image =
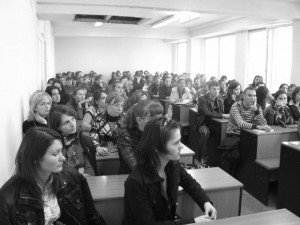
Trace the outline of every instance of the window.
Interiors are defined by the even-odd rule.
[[[219,77],[223,75],[227,75],[229,77],[233,77],[234,73],[235,61],[235,35],[227,35],[223,36],[205,39],[204,46],[205,50],[204,55],[204,72],[208,77],[213,76]]]
[[[291,78],[292,49],[292,26],[284,26],[282,27],[270,28],[262,30],[254,31],[249,32],[248,56],[248,60],[247,81],[249,84],[253,82],[254,75],[261,75],[263,79],[271,93],[277,91],[281,83],[285,83],[290,84]]]
[[[185,43],[178,43],[177,46],[177,73],[180,74],[181,74],[186,72],[186,62],[187,48],[187,44]]]

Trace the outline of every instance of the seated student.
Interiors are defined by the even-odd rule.
[[[256,75],[253,80],[252,84],[249,85],[249,87],[251,87],[256,88],[259,82],[263,82],[263,77],[259,75]]]
[[[142,90],[136,90],[132,95],[131,97],[126,100],[124,106],[124,110],[125,114],[127,110],[132,106],[136,104],[140,101],[145,100],[149,100],[150,98],[149,94],[146,92]]]
[[[64,86],[60,80],[54,80],[53,83],[54,84],[51,86],[55,86],[59,88],[61,97],[61,104],[66,104],[70,99],[70,98],[66,93],[64,87]]]
[[[33,93],[30,97],[29,102],[30,110],[29,108],[28,118],[27,120],[23,122],[22,127],[23,135],[27,132],[29,128],[39,126],[43,127],[47,127],[47,117],[51,108],[52,102],[52,100],[50,96],[45,92],[38,90]]]
[[[148,92],[150,96],[157,95],[159,94],[160,78],[160,76],[159,75],[155,75],[154,78],[153,82],[152,83],[148,88]]]
[[[292,95],[291,99],[288,105],[291,111],[293,117],[295,121],[299,121],[300,117],[300,87],[296,87],[293,92]]]
[[[218,81],[220,85],[220,94],[219,92],[220,96],[225,97],[225,96],[227,92],[227,81],[226,83],[227,79],[225,80],[226,79],[221,79]]]
[[[172,88],[172,91],[170,97],[170,102],[173,103],[179,102],[188,101],[187,103],[191,103],[193,99],[192,95],[191,94],[190,89],[186,87],[185,79],[182,77],[180,77],[177,82],[177,86]]]
[[[171,77],[167,72],[163,77],[163,83],[159,88],[159,98],[164,99],[169,99],[171,94],[172,89],[171,82]]]
[[[70,102],[66,105],[74,110],[75,110],[77,117],[78,120],[82,120],[85,111],[89,106],[90,99],[88,97],[86,100],[85,95],[85,89],[81,87],[77,87],[73,92],[73,94],[70,100]]]
[[[115,129],[120,125],[121,115],[123,111],[124,98],[118,92],[112,92],[107,95],[105,102],[105,106],[106,110],[102,113],[95,117],[91,125],[91,130],[89,134],[92,139],[93,137],[94,145],[99,146],[100,153],[104,155],[108,153],[107,147],[116,146],[116,136]]]
[[[229,114],[230,112],[231,106],[236,102],[241,100],[241,87],[240,83],[234,80],[232,80],[229,85],[228,88],[227,92],[225,96],[224,103],[224,112],[225,114]]]
[[[180,128],[176,121],[168,119],[164,117],[158,117],[152,119],[146,124],[143,135],[137,150],[139,153],[136,167],[131,173],[125,182],[124,209],[124,216],[123,225],[152,224],[180,224],[199,223],[216,219],[216,209],[212,206],[211,201],[205,193],[198,182],[190,176],[182,166],[177,162],[180,158],[180,152],[183,147],[180,141],[181,137],[180,132]],[[195,218],[180,218],[176,216],[177,196],[179,184],[190,195],[197,204],[206,214]]]
[[[223,111],[223,101],[222,99],[218,97],[220,88],[219,83],[216,81],[210,81],[206,84],[208,84],[208,92],[205,96],[199,97],[198,102],[197,125],[196,124],[199,134],[199,139],[200,147],[199,151],[201,156],[201,163],[207,163],[208,158],[207,145],[210,134],[210,119],[213,118],[228,118],[228,114],[224,114]]]
[[[51,95],[52,101],[52,106],[55,105],[60,104],[61,99],[60,92],[59,88],[54,86],[51,86],[50,88],[46,90],[47,93],[50,97]]]
[[[107,94],[103,91],[99,89],[93,92],[93,104],[88,107],[85,112],[82,122],[82,130],[85,131],[89,132],[91,129],[91,123],[94,118],[101,113],[102,113],[106,110],[105,107],[105,100],[107,96]]]
[[[200,87],[197,91],[197,97],[203,96],[207,94],[207,89],[206,76],[203,74],[198,74],[195,76],[199,76],[200,80]]]
[[[97,90],[105,91],[107,90],[107,86],[102,80],[102,75],[99,75],[94,77],[94,81],[90,87],[89,91],[90,93],[94,93]]]
[[[145,81],[143,75],[143,73],[138,71],[136,71],[133,82],[133,90],[131,91],[135,92],[137,90],[142,90],[144,86]]]
[[[66,85],[64,87],[65,93],[70,99],[72,95],[75,88],[73,84],[71,83],[73,82],[71,77],[67,77],[66,80]]]
[[[229,161],[230,165],[229,166],[228,171],[231,175],[236,176],[237,168],[239,161],[239,149],[240,135],[241,129],[255,129],[264,130],[268,132],[272,129],[267,125],[267,124],[263,114],[261,106],[257,104],[256,99],[256,95],[255,88],[247,87],[244,91],[242,100],[237,102],[232,105],[231,110],[229,116],[229,120],[226,131],[226,137],[218,147],[221,151],[224,150],[221,157],[221,166],[223,161]],[[232,152],[230,158],[226,156],[228,152]]]
[[[154,78],[153,75],[150,74],[145,77],[145,82],[142,90],[147,91],[148,91],[148,89],[152,84]]]
[[[123,83],[121,81],[117,80],[113,82],[108,90],[108,93],[115,92],[119,93],[124,99],[124,100],[127,99],[126,93],[125,92],[123,88]]]
[[[193,98],[196,97],[196,91],[193,87],[193,83],[191,79],[189,78],[185,80],[186,85],[187,89],[188,87],[191,93]]]
[[[137,146],[141,139],[144,129],[145,124],[146,124],[152,116],[158,115],[163,113],[163,108],[160,104],[150,100],[142,100],[137,103],[130,108],[125,114],[121,122],[121,128],[116,128],[116,138],[120,159],[120,166],[119,173],[124,174],[129,174],[136,165],[137,153]]]
[[[290,84],[288,87],[287,94],[288,98],[287,96],[287,103],[288,105],[291,99],[292,95],[292,94],[294,90],[297,86],[294,84]]]
[[[274,94],[274,98],[275,100],[270,106],[266,108],[264,113],[268,125],[281,125],[282,127],[286,127],[286,125],[295,123],[294,122],[294,120],[290,111],[289,107],[286,105],[287,101],[287,94],[285,90],[279,90]]]
[[[196,92],[201,88],[200,81],[200,73],[199,76],[198,75],[197,77],[198,73],[194,79],[194,82],[193,87],[196,91]]]
[[[66,164],[77,169],[80,173],[93,176],[98,174],[97,165],[95,156],[97,151],[101,152],[99,147],[97,150],[94,145],[93,141],[89,136],[83,135],[81,131],[77,128],[76,112],[72,109],[66,106],[62,105],[57,105],[52,108],[49,114],[49,128],[50,128],[60,133],[63,139],[63,148],[62,152],[66,159]]]
[[[27,132],[21,144],[16,156],[16,165],[15,174],[4,184],[0,190],[0,225],[21,224],[58,224],[62,225],[73,224],[105,225],[106,224],[95,208],[89,187],[85,178],[70,167],[63,165],[65,158],[62,153],[61,135],[55,131],[48,128],[36,127]]]
[[[263,110],[267,107],[267,103],[269,104],[273,101],[270,101],[268,100],[269,96],[269,92],[268,88],[264,86],[262,86],[258,87],[255,91],[256,91],[256,94],[257,104],[261,106],[262,110]]]

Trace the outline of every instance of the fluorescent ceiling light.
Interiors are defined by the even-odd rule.
[[[97,27],[101,26],[102,24],[103,26],[103,22],[95,22],[94,26]]]
[[[190,21],[200,17],[200,13],[191,12],[185,11],[183,11],[171,16],[165,18],[153,24],[152,24],[151,28],[158,28],[169,24],[176,21],[179,21],[180,24],[186,23]]]

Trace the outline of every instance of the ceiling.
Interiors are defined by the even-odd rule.
[[[239,24],[239,28],[250,29],[269,24],[283,23],[287,23],[300,18],[300,0],[184,0],[113,0],[37,0],[37,9],[39,19],[53,21],[54,36],[90,36],[113,37],[133,37],[175,39],[185,39],[192,36],[196,36],[197,32],[202,34],[205,29],[216,26],[231,27],[233,32],[235,28],[230,24]],[[74,21],[75,14],[84,14],[114,16],[127,16],[144,18],[140,24],[136,25],[106,23],[99,27],[95,27],[93,22],[78,22]],[[182,24],[177,21],[156,29],[151,28],[151,25],[182,11],[190,11],[200,13],[200,17],[191,21]]]

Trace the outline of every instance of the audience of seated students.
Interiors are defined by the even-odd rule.
[[[123,109],[125,113],[131,106],[132,106],[136,104],[140,101],[145,100],[150,100],[150,98],[149,94],[145,91],[141,90],[138,90],[136,91],[132,94],[130,98],[126,99],[126,100],[124,104],[124,108]]]
[[[159,88],[159,98],[164,99],[169,99],[171,94],[172,88],[171,81],[172,77],[167,73],[163,76],[163,83]]]
[[[37,90],[30,96],[29,103],[29,109],[28,116],[27,120],[23,122],[22,127],[23,134],[24,134],[32,127],[40,126],[43,127],[47,127],[47,117],[51,108],[52,102],[52,101],[51,97],[45,92]]]
[[[288,105],[291,111],[293,117],[295,121],[299,121],[300,117],[300,88],[299,86],[295,88],[292,94],[292,96],[290,101]]]
[[[115,92],[119,93],[124,99],[128,99],[127,98],[125,91],[124,91],[122,82],[118,80],[117,80],[113,82],[110,87],[108,91],[108,93]]]
[[[159,75],[155,75],[152,83],[148,88],[148,92],[150,96],[157,95],[159,94],[160,78],[160,76]]]
[[[82,122],[82,130],[88,132],[91,130],[91,123],[95,117],[106,110],[105,103],[105,102],[107,95],[105,92],[99,89],[93,92],[93,97],[92,104],[86,109]]]
[[[68,107],[70,107],[75,110],[76,114],[76,118],[79,120],[82,120],[84,115],[85,111],[89,106],[90,99],[88,97],[86,100],[85,95],[85,89],[81,87],[76,87],[78,88],[74,89],[73,94],[70,100],[67,104]]]
[[[225,114],[229,114],[230,112],[231,106],[236,102],[241,100],[241,87],[240,83],[235,80],[231,80],[229,85],[227,89],[227,90],[224,101],[224,112]]]
[[[228,118],[228,114],[223,114],[223,100],[218,97],[220,89],[220,84],[216,81],[207,81],[208,89],[208,93],[204,96],[199,97],[198,102],[197,124],[196,126],[199,133],[199,139],[200,147],[199,151],[201,159],[201,163],[206,164],[208,159],[208,152],[207,145],[210,134],[210,118]]]
[[[52,108],[49,114],[49,128],[54,130],[61,134],[63,147],[62,152],[65,158],[66,158],[65,163],[69,166],[74,168],[84,175],[89,175],[93,176],[98,174],[96,159],[95,157],[98,149],[94,145],[93,140],[89,137],[85,135],[78,129],[76,117],[76,112],[72,109],[64,105],[59,105],[52,107]]]
[[[61,135],[55,131],[48,128],[37,127],[28,131],[23,139],[16,156],[16,167],[14,175],[4,184],[0,190],[0,224],[6,225],[13,224],[84,224],[105,225],[106,223],[96,210],[88,184],[85,178],[73,169],[63,164],[66,159],[62,152]]]
[[[281,125],[282,127],[286,127],[286,125],[294,124],[294,120],[291,113],[289,107],[285,104],[287,104],[287,95],[286,91],[281,89],[274,94],[274,100],[269,107],[266,108],[264,114],[268,125]]]
[[[259,75],[256,75],[253,80],[252,84],[248,85],[251,87],[256,88],[258,84],[258,83],[263,82],[263,77]]]
[[[120,166],[119,173],[124,174],[129,174],[136,165],[137,156],[138,152],[137,151],[137,147],[142,137],[145,125],[153,116],[158,115],[163,113],[163,108],[160,104],[150,100],[142,100],[137,103],[130,108],[125,114],[121,121],[121,127],[116,129],[116,138],[117,144],[120,160]]]
[[[92,139],[93,137],[94,145],[98,147],[100,154],[107,155],[108,151],[107,147],[112,147],[116,146],[116,136],[115,129],[120,125],[121,115],[123,111],[124,99],[119,93],[115,92],[111,92],[106,96],[105,104],[106,110],[102,113],[95,117],[91,125],[91,130],[89,134]]]
[[[53,85],[51,86],[55,86],[59,88],[60,92],[61,100],[61,104],[66,104],[70,99],[70,98],[65,92],[64,87],[60,80],[57,80],[57,79],[53,81]]]
[[[52,100],[52,106],[55,105],[60,104],[61,99],[60,92],[59,88],[55,86],[51,86],[51,87],[48,88],[50,89],[46,89],[47,94],[50,96],[51,96]]]
[[[200,86],[197,91],[197,95],[198,97],[206,95],[207,91],[206,76],[203,74],[197,74],[196,77],[199,77],[200,81]]]
[[[97,90],[105,91],[107,90],[107,86],[106,85],[102,80],[102,75],[98,75],[94,77],[94,81],[90,86],[89,92],[92,93],[93,93]]]
[[[226,137],[218,147],[222,153],[221,160],[221,165],[223,160],[225,161],[229,161],[229,166],[228,171],[231,175],[236,176],[239,160],[239,149],[240,135],[241,129],[255,129],[264,130],[268,132],[271,130],[263,116],[262,107],[256,103],[256,93],[255,88],[251,87],[247,87],[244,91],[242,95],[243,96],[242,101],[239,101],[233,104],[229,116],[229,120],[226,131]],[[228,154],[230,156],[228,159]],[[227,153],[230,152],[230,154]]]
[[[294,90],[297,86],[294,84],[290,84],[288,87],[287,94],[288,98],[287,96],[287,103],[288,105],[291,99],[292,95],[292,94]]]
[[[269,93],[269,92],[268,88],[264,86],[262,86],[258,87],[255,91],[256,91],[256,94],[257,104],[261,106],[261,107],[263,111],[266,107],[268,102],[269,105],[271,102],[272,101],[268,101]]]
[[[168,119],[164,117],[158,117],[151,120],[146,124],[143,135],[137,150],[139,152],[138,157],[137,166],[131,173],[125,182],[124,207],[124,216],[123,225],[144,224],[184,224],[209,221],[216,219],[216,209],[212,206],[212,202],[202,189],[199,183],[194,180],[178,162],[180,156],[180,152],[183,147],[180,141],[181,139],[180,128],[176,121]],[[187,192],[205,213],[205,215],[194,218],[185,218],[181,219],[177,217],[176,213],[178,185],[180,185]]]

